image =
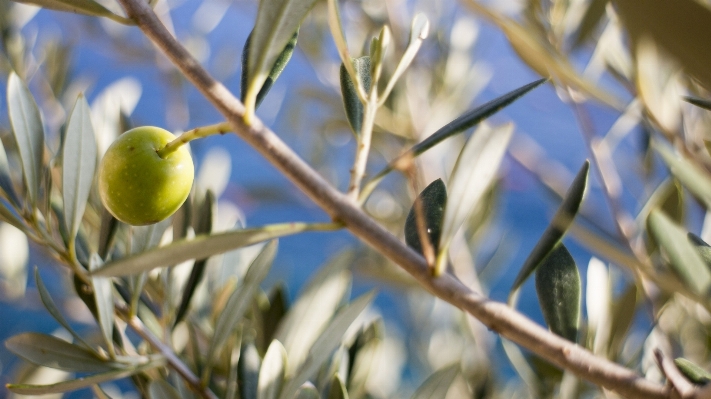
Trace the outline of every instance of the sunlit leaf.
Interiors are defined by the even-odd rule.
[[[294,394],[293,399],[319,399],[320,395],[317,389],[310,383],[306,383],[301,387],[300,387],[298,391]]]
[[[238,363],[238,376],[240,396],[242,398],[257,398],[258,392],[258,382],[260,377],[261,359],[253,340],[249,340],[242,343],[240,357]]]
[[[512,300],[519,288],[536,269],[541,262],[553,249],[560,241],[575,217],[582,203],[588,179],[589,161],[586,161],[579,171],[565,195],[564,199],[553,217],[552,221],[546,229],[534,248],[528,256],[514,282],[508,300]]]
[[[652,211],[647,221],[649,232],[666,254],[673,270],[679,275],[683,282],[689,286],[692,292],[702,296],[706,296],[711,288],[711,273],[701,257],[688,239],[686,231],[674,223],[660,210]]]
[[[711,177],[703,170],[698,166],[685,158],[677,156],[665,145],[654,140],[653,147],[660,155],[669,168],[671,173],[698,199],[708,208],[711,208]]]
[[[397,66],[393,72],[388,83],[381,96],[380,101],[385,101],[396,83],[414,59],[421,46],[423,41],[427,38],[429,34],[430,24],[428,19],[424,13],[417,13],[414,17],[411,23],[409,42],[405,51]]]
[[[298,37],[298,29],[296,31],[278,56],[256,97],[255,104],[255,109],[258,108],[262,101],[266,96],[277,79],[288,63],[292,55],[296,45]],[[251,43],[252,32],[250,33],[243,49],[242,56],[241,92],[241,99],[244,103],[248,84],[248,60]]]
[[[121,368],[118,364],[112,363],[100,358],[93,352],[86,349],[50,335],[31,332],[27,332],[12,337],[5,341],[5,345],[8,350],[30,362],[43,366],[67,371],[80,372],[104,372]]]
[[[11,203],[16,207],[21,207],[21,203],[16,194],[13,186],[12,179],[10,172],[10,168],[6,152],[2,143],[2,140],[0,140],[0,190]]]
[[[276,399],[280,392],[284,379],[286,370],[287,354],[282,344],[277,340],[273,340],[269,346],[263,360],[259,374],[258,389],[256,399]]]
[[[115,17],[115,14],[114,14],[97,2],[90,0],[12,0],[23,3],[31,4],[45,8],[54,10],[94,16],[109,17]]]
[[[165,365],[165,360],[161,359],[140,366],[98,374],[88,376],[52,384],[44,385],[16,384],[7,384],[6,387],[11,391],[17,394],[28,395],[40,395],[66,392],[88,387],[98,384],[123,378]]]
[[[684,358],[677,358],[673,361],[678,368],[689,380],[695,384],[700,385],[704,385],[711,382],[711,373],[690,361]]]
[[[360,135],[362,126],[364,106],[359,97],[355,85],[350,76],[344,64],[340,66],[340,84],[343,103],[348,122],[356,136]],[[352,64],[358,79],[366,92],[369,92],[371,88],[371,59],[368,55],[362,57],[352,59]]]
[[[277,60],[299,27],[306,15],[313,6],[317,0],[275,0],[260,2],[255,25],[251,35],[251,42],[249,48],[247,63],[247,81],[245,99],[245,104],[248,115],[253,113],[256,108],[256,97],[263,86]]]
[[[694,234],[689,232],[687,236],[689,240],[693,245],[698,253],[709,269],[711,269],[711,246],[702,239]]]
[[[623,343],[626,336],[632,324],[637,307],[637,286],[631,283],[621,296],[614,302],[611,329],[612,335],[610,341],[608,353],[612,354],[616,356]]]
[[[149,399],[177,399],[182,397],[174,387],[170,385],[167,381],[163,380],[154,380],[149,383],[148,389],[148,393]]]
[[[110,354],[114,354],[112,335],[113,334],[114,318],[113,285],[110,277],[91,276],[91,280],[97,311],[97,318]],[[94,254],[91,258],[90,263],[90,271],[93,271],[100,267],[102,262],[98,255]]]
[[[412,399],[431,399],[444,398],[449,390],[454,380],[459,372],[459,365],[453,365],[448,367],[438,370],[425,380],[425,381],[415,392],[412,397]]]
[[[581,304],[582,294],[580,277],[576,263],[564,245],[560,244],[543,260],[535,272],[536,291],[544,318],[550,330],[556,334],[571,341],[576,343],[580,321]]]
[[[22,164],[24,180],[27,187],[27,193],[31,204],[37,205],[42,179],[44,144],[44,132],[39,110],[32,95],[27,87],[15,73],[11,73],[8,82],[7,90],[8,110],[10,121]]]
[[[64,218],[69,234],[68,241],[73,241],[78,231],[92,186],[97,157],[97,150],[89,107],[84,96],[80,95],[77,99],[67,125],[63,148],[62,165],[62,189],[64,209]]]
[[[174,242],[168,245],[106,263],[104,266],[92,273],[97,276],[123,276],[150,270],[159,267],[163,267],[178,264],[191,259],[202,259],[231,250],[251,245],[271,239],[308,231],[339,228],[335,225],[300,223],[286,223],[263,226],[258,228],[237,230],[217,234],[197,236],[193,238]]]
[[[338,373],[335,373],[331,381],[329,392],[327,399],[349,399],[349,395],[345,385],[343,381]]]
[[[372,292],[361,296],[339,311],[311,347],[308,357],[302,366],[291,380],[287,382],[280,396],[280,399],[286,399],[290,398],[297,392],[298,388],[312,376],[329,358],[341,343],[343,336],[349,327],[370,303],[375,295]]]
[[[444,211],[447,200],[447,193],[445,185],[441,179],[437,179],[431,183],[419,194],[418,199],[421,203],[424,216],[426,229],[430,243],[433,247],[435,254],[438,250],[441,236]],[[405,240],[408,245],[416,251],[422,254],[423,250],[420,236],[418,232],[416,206],[414,203],[407,216],[405,224]]]
[[[447,253],[451,240],[462,225],[470,216],[489,187],[493,183],[513,133],[514,128],[511,123],[495,128],[482,125],[467,142],[461,152],[452,172],[449,185],[449,193],[445,209],[435,271],[435,275],[442,274],[446,265]]]

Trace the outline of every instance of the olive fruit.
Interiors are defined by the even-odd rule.
[[[102,202],[109,212],[121,221],[133,225],[146,225],[159,222],[167,218],[177,211],[187,198],[191,189],[194,177],[194,167],[190,153],[185,145],[161,157],[157,151],[176,138],[173,134],[161,128],[149,126],[144,126],[132,129],[119,136],[106,151],[99,166],[99,191]]]

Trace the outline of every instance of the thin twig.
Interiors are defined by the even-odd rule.
[[[434,279],[425,260],[363,212],[352,200],[334,188],[256,117],[249,126],[243,122],[244,106],[221,84],[212,78],[174,37],[167,31],[147,4],[140,0],[119,0],[123,6],[147,36],[154,43],[231,123],[236,133],[258,151],[315,202],[335,219],[343,222],[350,231],[411,274],[425,288],[438,297],[469,313],[506,338],[527,348],[558,366],[569,370],[589,381],[630,398],[669,398],[670,390],[655,382],[646,380],[633,371],[593,354],[585,349],[550,332],[521,314],[502,303],[493,301],[472,291],[449,273]]]
[[[669,382],[677,391],[681,398],[692,398],[694,395],[695,388],[692,383],[687,380],[679,370],[671,359],[665,356],[660,349],[655,349],[654,352],[655,358],[660,369],[664,374]]]
[[[358,199],[361,185],[365,172],[371,145],[373,129],[377,107],[377,98],[371,90],[371,98],[365,105],[364,113],[361,131],[358,137],[357,144],[356,154],[351,173],[351,178],[348,191],[348,195],[355,203]],[[374,87],[377,87],[377,82],[373,82]]]
[[[175,151],[183,145],[198,138],[203,138],[211,135],[220,134],[224,134],[231,131],[231,125],[227,122],[222,122],[216,124],[195,128],[184,133],[157,151],[158,155],[162,158],[164,158],[171,153]]]

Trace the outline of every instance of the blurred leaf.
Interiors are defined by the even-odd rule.
[[[329,392],[327,399],[349,399],[348,391],[344,383],[338,373],[335,373],[331,381]]]
[[[582,203],[588,179],[588,174],[590,163],[586,160],[573,181],[570,187],[566,193],[563,201],[553,217],[552,221],[546,229],[534,248],[528,256],[514,282],[509,295],[509,302],[511,303],[519,288],[560,241],[570,225],[571,225]]]
[[[684,95],[683,100],[688,102],[699,107],[707,110],[711,110],[711,100],[693,96],[685,96]]]
[[[9,209],[5,206],[3,202],[0,202],[0,220],[7,223],[24,232],[26,229],[22,221]]]
[[[253,340],[249,340],[242,343],[240,357],[238,363],[238,384],[241,398],[257,398],[258,392],[258,383],[260,376],[261,359]]]
[[[40,7],[54,10],[94,16],[109,17],[115,17],[116,15],[111,12],[100,4],[92,0],[12,0],[22,3],[35,5]]]
[[[97,156],[97,150],[93,128],[91,120],[89,105],[83,95],[78,96],[68,122],[64,142],[62,160],[62,189],[64,209],[64,218],[69,234],[68,240],[72,242],[77,234],[92,187]]]
[[[297,31],[302,21],[317,0],[276,0],[260,3],[254,28],[251,34],[251,40],[247,60],[247,83],[244,96],[247,115],[253,114],[256,108],[256,97],[269,76],[270,72],[289,42]]]
[[[683,358],[677,358],[673,361],[677,367],[689,380],[695,384],[700,385],[704,385],[711,381],[711,374],[707,371],[699,366],[688,360]]]
[[[437,179],[428,185],[419,195],[417,200],[421,201],[423,212],[425,219],[425,224],[430,243],[433,247],[435,253],[438,252],[442,228],[445,206],[447,202],[447,193],[445,185],[441,179]],[[417,213],[414,203],[407,216],[405,223],[405,240],[408,246],[423,255],[423,250],[417,226]]]
[[[302,366],[291,380],[287,382],[280,396],[281,399],[289,399],[296,393],[298,388],[312,376],[329,358],[333,352],[340,345],[344,335],[347,330],[356,319],[370,303],[374,296],[373,292],[363,295],[352,302],[339,311],[311,347],[308,357]]]
[[[181,398],[181,396],[176,389],[165,380],[154,380],[149,383],[148,389],[148,395],[149,399],[176,399]]]
[[[259,372],[258,391],[256,397],[258,399],[276,399],[280,392],[284,379],[286,370],[287,354],[282,344],[277,340],[273,340],[269,346]]]
[[[634,0],[613,0],[617,11],[630,37],[633,46],[637,45],[645,38],[651,38],[681,63],[685,71],[694,76],[707,89],[711,89],[711,71],[708,67],[711,63],[711,54],[707,50],[707,43],[704,38],[711,36],[711,10],[705,5],[693,0],[657,0],[641,2]]]
[[[97,309],[97,318],[110,354],[114,356],[114,350],[112,337],[114,322],[114,313],[113,290],[112,282],[110,277],[104,277],[92,276],[91,281]],[[89,270],[93,271],[100,267],[102,262],[97,254],[93,254],[90,261],[90,266]]]
[[[582,297],[581,282],[577,266],[573,258],[563,244],[559,244],[556,248],[552,250],[535,271],[536,290],[544,318],[550,330],[556,334],[572,342],[576,342],[580,323],[581,301]]]
[[[35,267],[34,272],[35,284],[37,288],[41,301],[46,309],[55,320],[71,334],[76,341],[81,343],[88,349],[94,351],[93,347],[84,341],[82,337],[75,331],[71,327],[61,313],[54,302],[46,288],[41,278],[37,267]]]
[[[339,76],[343,103],[348,122],[357,137],[361,134],[364,106],[359,97],[356,87],[349,74],[344,64],[341,64]],[[367,93],[371,90],[371,58],[367,56],[350,59],[357,76],[362,86]]]
[[[654,140],[653,147],[660,155],[669,168],[671,173],[698,199],[703,203],[706,208],[711,209],[711,179],[705,171],[695,164],[684,158],[676,155],[665,145]]]
[[[687,237],[687,232],[683,229],[674,223],[662,212],[658,210],[653,210],[647,220],[649,232],[668,256],[671,267],[690,288],[692,292],[703,297],[708,295],[711,284],[711,272],[708,268]]]
[[[7,89],[8,111],[9,117],[21,160],[24,179],[27,186],[27,192],[31,205],[36,206],[39,199],[39,194],[41,183],[41,176],[43,168],[44,134],[42,122],[39,111],[32,95],[27,87],[13,71],[9,77]]]
[[[612,314],[612,322],[610,330],[612,334],[610,341],[609,350],[608,352],[613,360],[616,357],[632,324],[637,307],[637,288],[635,284],[630,284],[618,300],[614,302]]]
[[[694,246],[697,252],[710,270],[711,270],[711,246],[704,241],[699,237],[694,234],[689,232],[687,236],[689,240]]]
[[[176,313],[175,319],[173,326],[177,325],[183,318],[187,312],[192,298],[197,288],[201,281],[208,258],[197,260],[194,264],[189,277],[182,291],[183,293],[180,304]],[[207,190],[205,197],[198,212],[198,223],[195,227],[195,235],[210,234],[213,230],[215,223],[215,219],[217,215],[217,201],[214,194],[211,190]]]
[[[293,399],[320,399],[320,395],[318,391],[312,384],[307,382],[303,386],[299,387],[299,390],[294,394]]]
[[[19,208],[21,207],[21,203],[16,194],[13,187],[12,178],[10,174],[10,169],[8,160],[7,155],[1,140],[0,141],[0,190],[5,196],[15,207]]]
[[[277,329],[279,325],[287,313],[288,309],[286,287],[282,284],[276,284],[271,290],[268,296],[269,302],[269,307],[262,315],[262,328],[263,334],[262,341],[266,343],[271,342],[274,340]]]
[[[164,366],[166,363],[164,359],[159,359],[146,364],[125,369],[87,376],[75,379],[47,385],[13,384],[7,384],[6,387],[13,393],[25,395],[40,395],[66,392],[88,387],[93,385],[128,377],[155,368]]]
[[[80,372],[104,372],[121,368],[120,365],[108,362],[96,356],[96,354],[84,348],[65,341],[50,335],[31,332],[27,332],[12,337],[5,341],[5,345],[8,350],[30,362],[43,366],[67,371]]]
[[[286,66],[290,59],[297,43],[298,35],[298,28],[291,38],[278,56],[256,97],[255,105],[255,109],[257,109],[279,76]],[[241,92],[240,97],[241,101],[245,101],[247,87],[248,85],[248,61],[251,42],[252,32],[250,32],[242,52]]]
[[[573,48],[578,48],[589,39],[590,39],[595,30],[600,24],[600,22],[605,14],[606,7],[610,0],[590,0],[585,11],[583,18],[580,23],[577,30],[574,35],[573,42]]]
[[[459,365],[452,365],[437,371],[430,376],[425,381],[415,392],[412,397],[412,399],[437,399],[444,398],[449,390],[454,380],[459,372]]]
[[[249,308],[262,280],[264,279],[269,271],[277,250],[277,240],[273,240],[266,244],[260,253],[254,260],[250,266],[242,282],[234,291],[230,296],[219,316],[215,325],[214,332],[207,355],[206,364],[212,365],[222,347],[232,333],[236,325],[243,317],[245,313]]]
[[[447,253],[451,241],[463,223],[467,221],[483,196],[496,177],[497,172],[505,154],[509,142],[513,134],[514,126],[509,123],[496,128],[491,128],[482,124],[467,142],[461,152],[450,177],[449,194],[445,209],[435,271],[435,275],[442,274],[446,265]]]
[[[191,259],[202,259],[234,249],[244,247],[275,238],[295,234],[301,232],[328,229],[335,229],[339,226],[328,224],[295,223],[274,224],[252,229],[244,229],[209,235],[203,235],[175,242],[168,245],[106,263],[103,267],[91,273],[97,276],[123,276],[150,270],[155,268],[178,264]]]
[[[117,232],[120,225],[118,220],[107,210],[102,205],[101,210],[101,221],[99,235],[98,254],[102,259],[107,260]]]
[[[428,19],[424,13],[417,13],[414,17],[411,23],[409,41],[405,51],[397,66],[393,72],[387,85],[380,97],[381,102],[385,101],[394,87],[396,83],[405,71],[410,65],[420,48],[422,43],[429,35],[430,24]]]

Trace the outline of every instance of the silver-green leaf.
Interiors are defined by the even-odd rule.
[[[276,399],[280,393],[286,371],[287,355],[283,345],[277,340],[273,340],[269,346],[263,360],[259,374],[257,395],[257,399]]]
[[[11,203],[16,207],[20,207],[21,204],[14,190],[7,155],[1,140],[0,141],[0,190]]]
[[[91,280],[97,308],[97,316],[102,333],[110,354],[114,355],[113,337],[114,315],[113,288],[111,277],[92,276]],[[90,261],[90,271],[93,271],[100,267],[102,262],[97,254],[92,254]]]
[[[121,368],[119,365],[100,358],[94,353],[85,348],[65,341],[50,335],[31,332],[27,332],[12,337],[4,342],[7,349],[26,360],[38,365],[73,372],[105,372]]]
[[[449,390],[454,380],[459,372],[459,365],[453,365],[448,367],[438,370],[425,380],[425,382],[416,390],[411,399],[429,399],[444,398]]]

